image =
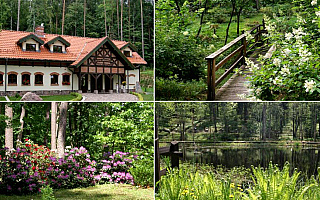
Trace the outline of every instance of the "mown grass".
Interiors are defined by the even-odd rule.
[[[4,97],[0,97],[0,101],[6,101],[6,98]]]
[[[144,189],[133,187],[135,186],[128,185],[108,184],[103,185],[99,185],[87,188],[69,189],[58,190],[54,192],[54,195],[57,200],[115,200],[149,200],[154,198],[154,192],[153,188]],[[40,200],[41,196],[39,193],[38,195],[16,196],[10,196],[0,195],[0,200]]]

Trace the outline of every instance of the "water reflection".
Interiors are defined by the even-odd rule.
[[[297,168],[298,170],[308,174],[309,175],[317,175],[317,169],[320,165],[320,155],[319,148],[299,148],[276,146],[266,146],[262,145],[264,146],[259,146],[247,148],[239,147],[212,147],[208,148],[186,147],[184,151],[185,153],[184,160],[187,161],[198,163],[212,164],[214,166],[222,165],[228,168],[231,168],[237,166],[244,166],[248,168],[252,166],[258,166],[267,167],[270,161],[275,164],[277,164],[282,168],[287,161],[291,164],[291,169]]]

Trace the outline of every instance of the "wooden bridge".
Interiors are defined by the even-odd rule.
[[[247,33],[252,35],[253,39],[247,39],[244,33],[229,43],[212,54],[205,58],[208,62],[208,66],[207,70],[208,74],[207,83],[208,85],[207,100],[232,101],[239,101],[243,100],[240,95],[246,94],[245,95],[249,94],[249,87],[248,89],[249,82],[245,79],[252,74],[246,69],[245,62],[245,57],[247,56],[247,52],[254,51],[248,59],[252,60],[256,65],[258,56],[266,52],[265,48],[257,48],[261,43],[261,39],[262,33],[266,33],[264,21],[261,26],[260,23],[254,27]],[[218,89],[219,84],[221,84],[238,66],[244,72],[240,75],[234,74],[229,80],[225,82],[223,86]],[[223,58],[221,58],[224,52],[225,53],[229,50],[234,50]],[[216,80],[218,71],[220,75],[222,70],[226,71]],[[230,66],[227,68],[221,68],[226,65]],[[218,64],[215,63],[219,60]]]

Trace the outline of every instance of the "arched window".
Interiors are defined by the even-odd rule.
[[[51,78],[51,85],[54,86],[58,86],[59,84],[59,79],[58,81],[59,77],[59,73],[54,72],[50,74]]]
[[[8,72],[8,86],[17,86],[17,77],[18,73],[16,72]]]
[[[35,86],[42,86],[43,84],[43,75],[45,75],[41,72],[37,72],[33,75],[35,75]]]
[[[70,75],[72,74],[68,73],[64,73],[62,74],[63,78],[62,83],[64,85],[70,85]]]
[[[27,72],[23,72],[22,74],[21,72],[22,78],[22,85],[26,86],[30,86],[30,77],[31,73]]]
[[[0,86],[2,86],[4,82],[3,75],[5,74],[2,72],[0,72]]]

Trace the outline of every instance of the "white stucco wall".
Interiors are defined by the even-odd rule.
[[[139,69],[134,69],[136,70],[128,70],[128,73],[126,71],[126,75],[128,74],[129,76],[129,89],[135,89],[136,83],[138,80],[139,82],[139,74],[140,76],[139,71]],[[134,77],[129,75],[132,74],[136,76]],[[127,77],[127,81],[128,83],[128,79]]]
[[[30,91],[51,90],[72,90],[72,82],[74,83],[73,90],[78,90],[78,78],[76,74],[73,75],[73,81],[72,78],[72,72],[66,67],[45,67],[37,66],[33,67],[29,66],[15,66],[9,65],[7,68],[7,72],[13,71],[18,73],[17,78],[17,86],[7,86],[7,91]],[[35,86],[35,77],[34,73],[36,72],[41,72],[44,74],[43,77],[43,86]],[[30,78],[30,86],[28,86],[22,85],[22,77],[21,73],[23,72],[27,72],[31,73]],[[54,72],[59,73],[59,85],[57,86],[51,86],[51,78],[50,73],[51,73]],[[70,85],[62,85],[62,74],[64,73],[67,72],[71,74],[70,79]],[[4,73],[5,73],[5,67],[4,65],[0,65],[0,71]],[[0,91],[5,91],[5,86],[3,85],[1,86],[0,87]],[[7,76],[3,75],[4,80],[7,85],[6,77]]]
[[[39,43],[32,39],[28,39],[27,41],[22,43],[22,47],[25,51],[26,49],[26,45],[27,43],[32,44],[36,44],[36,51],[39,51]]]

